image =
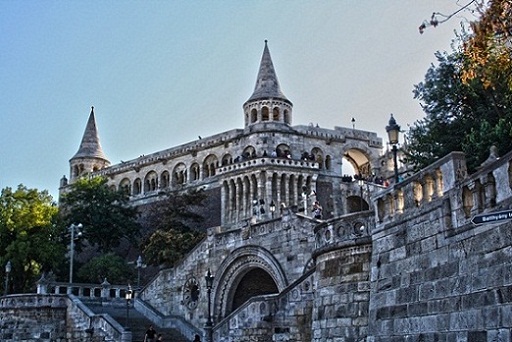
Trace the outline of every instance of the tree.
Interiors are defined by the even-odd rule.
[[[142,247],[147,263],[153,265],[163,265],[170,266],[180,259],[205,237],[205,233],[194,229],[193,226],[204,219],[199,212],[206,197],[205,191],[201,189],[178,193],[167,193],[167,199],[155,204],[152,208],[149,217],[150,226],[157,228],[150,236],[145,239]]]
[[[471,34],[467,34],[463,42],[465,61],[464,66],[461,71],[462,80],[466,83],[475,79],[479,79],[485,87],[492,87],[497,84],[508,84],[509,89],[512,89],[512,56],[511,52],[512,40],[512,3],[508,0],[471,0],[454,12],[448,15],[437,12],[433,13],[430,20],[426,20],[418,27],[421,34],[429,26],[435,27],[449,20],[462,11],[466,11],[478,16],[478,20],[474,20],[468,23]]]
[[[30,189],[20,184],[14,192],[9,186],[3,189],[0,196],[0,261],[3,267],[10,260],[13,267],[10,276],[10,292],[15,292],[33,291],[37,281],[43,272],[56,271],[64,267],[66,246],[62,239],[62,225],[58,225],[58,208],[47,191],[39,191],[35,189]]]
[[[490,88],[507,86],[512,91],[512,55],[511,51],[512,41],[512,3],[508,0],[490,0],[486,7],[483,3],[479,3],[477,9],[480,14],[480,19],[471,23],[472,34],[465,40],[464,45],[465,64],[462,73],[462,77],[463,81],[468,82],[475,79],[479,79],[485,87]]]
[[[439,64],[429,68],[424,81],[415,86],[414,97],[420,101],[426,116],[412,125],[408,133],[409,140],[406,153],[409,161],[418,168],[422,168],[452,151],[462,151],[466,153],[469,170],[475,170],[487,157],[489,153],[489,148],[493,145],[497,146],[500,153],[508,152],[512,147],[512,94],[507,85],[497,79],[494,87],[487,87],[484,81],[476,78],[463,83],[461,75],[465,61],[465,55],[461,52],[455,50],[452,54],[442,53],[436,54]]]
[[[97,176],[99,177],[81,178],[71,185],[71,190],[63,196],[61,200],[63,209],[63,214],[64,220],[68,225],[72,223],[81,223],[83,226],[83,237],[93,246],[97,247],[100,252],[107,253],[119,246],[122,239],[126,239],[132,243],[136,243],[136,238],[139,234],[140,230],[140,226],[137,221],[138,213],[136,208],[130,205],[128,195],[123,191],[117,191],[108,187],[106,178]]]
[[[106,278],[110,284],[121,284],[130,283],[130,280],[134,278],[134,273],[133,269],[129,267],[125,260],[119,256],[112,253],[108,253],[93,258],[81,267],[78,273],[78,276],[81,281],[89,283],[102,283]]]
[[[460,47],[451,54],[437,54],[439,66],[431,66],[425,77],[425,81],[415,86],[414,93],[415,98],[419,99],[426,114],[425,118],[416,122],[409,131],[409,142],[406,153],[409,159],[417,168],[421,168],[452,151],[463,151],[466,155],[470,171],[474,171],[487,157],[491,146],[496,145],[499,155],[512,150],[512,5],[510,1],[502,0],[477,1],[472,0],[453,14],[472,6],[472,11],[479,14],[479,18],[470,24],[471,33],[463,32],[455,43]],[[450,19],[453,15],[445,16],[439,13],[433,13],[430,24],[434,26]],[[428,25],[420,26],[420,33]],[[437,15],[445,18],[439,22]]]

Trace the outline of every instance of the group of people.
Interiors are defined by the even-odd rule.
[[[163,338],[162,334],[157,334],[156,330],[154,329],[153,325],[150,325],[146,331],[145,334],[144,338],[144,342],[163,342]],[[200,336],[196,333],[192,342],[201,342]]]
[[[241,155],[234,158],[233,162],[236,163],[248,160],[257,158],[258,156],[255,150],[251,152],[245,152]],[[275,158],[281,158],[292,159],[292,155],[290,151],[288,150],[284,150],[282,151],[278,149],[276,150],[272,150],[270,154],[270,157]],[[305,160],[314,160],[314,155],[310,155],[305,152],[306,154]],[[261,155],[261,157],[268,157],[268,153],[265,149]]]
[[[313,204],[312,213],[313,211],[313,217],[316,219],[322,219],[322,210],[323,210],[322,206],[321,206],[319,201],[315,201]]]
[[[342,181],[346,183],[350,183],[354,181],[362,180],[369,183],[372,183],[386,187],[390,185],[388,180],[380,176],[376,176],[374,175],[366,177],[358,174],[353,175],[355,176],[345,174],[345,175],[342,176]]]

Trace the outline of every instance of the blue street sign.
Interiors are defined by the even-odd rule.
[[[512,219],[512,210],[505,210],[507,211],[502,211],[498,212],[475,215],[472,219],[471,222],[475,224],[492,223],[498,221],[508,220]]]

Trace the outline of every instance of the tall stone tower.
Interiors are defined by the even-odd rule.
[[[292,121],[292,104],[281,91],[275,70],[272,61],[266,40],[254,91],[250,98],[245,102],[243,106],[245,118],[245,126],[246,128],[252,125],[265,122],[280,123],[291,125]]]
[[[110,166],[110,162],[106,157],[102,149],[96,124],[94,111],[94,107],[91,107],[91,111],[89,117],[83,136],[81,143],[77,152],[70,160],[70,183],[72,183],[78,178],[88,173],[94,172],[107,167]]]

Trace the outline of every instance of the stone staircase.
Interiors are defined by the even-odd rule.
[[[145,333],[145,332],[152,323],[158,334],[162,334],[164,342],[187,342],[192,341],[193,338],[187,338],[180,334],[180,332],[175,329],[167,328],[160,328],[154,324],[132,307],[130,307],[129,312],[128,326],[132,332],[132,342],[143,342]],[[126,307],[118,306],[87,305],[95,314],[107,313],[119,323],[124,326],[126,326],[127,320],[127,312]]]

